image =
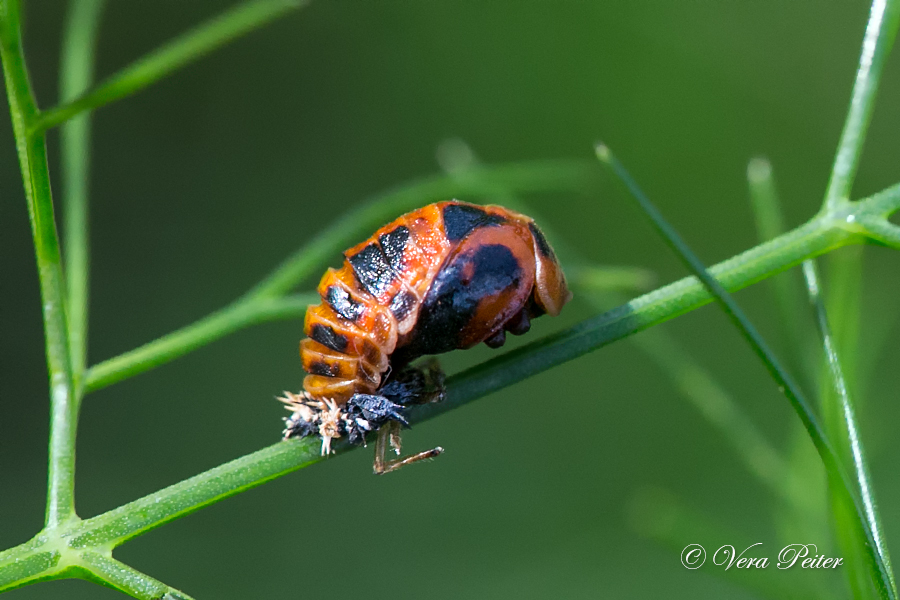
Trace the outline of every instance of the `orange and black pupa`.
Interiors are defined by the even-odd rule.
[[[323,302],[306,310],[305,338],[299,348],[306,376],[302,393],[288,394],[282,399],[293,413],[286,421],[285,438],[320,435],[323,455],[330,452],[332,439],[346,436],[352,444],[364,444],[368,433],[377,430],[375,473],[384,473],[442,452],[441,447],[391,462],[383,459],[389,442],[399,455],[399,428],[407,425],[404,409],[410,405],[439,400],[443,395],[442,376],[435,366],[421,370],[408,366],[417,358],[475,346],[483,342],[494,349],[504,344],[506,331],[519,336],[529,330],[531,319],[546,314],[556,316],[571,296],[562,270],[550,245],[531,218],[500,206],[480,206],[458,201],[447,201],[429,205],[402,216],[375,232],[369,239],[346,251],[342,268],[328,270],[317,287]]]

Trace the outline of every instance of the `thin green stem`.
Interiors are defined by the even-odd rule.
[[[797,511],[807,510],[802,497],[788,493],[785,481],[793,482],[794,477],[778,453],[735,402],[725,389],[663,329],[653,328],[631,337],[631,342],[653,360],[670,379],[681,396],[690,402],[711,425],[723,433],[724,438],[753,475],[769,488],[773,495],[793,505]],[[588,301],[599,309],[625,301],[611,286],[620,283],[618,276],[610,280],[605,269],[600,270],[585,263],[576,250],[571,248],[564,237],[556,235],[544,220],[539,219],[533,208],[524,206],[522,202],[504,190],[497,198],[499,202],[525,212],[541,222],[541,228],[552,242],[557,254],[566,266],[567,277],[577,296]],[[448,170],[461,178],[469,178],[468,172],[474,160],[474,153],[461,141],[454,141],[452,146],[453,154],[445,153],[444,158],[462,157],[464,161],[448,161]],[[631,268],[624,271],[625,277],[620,282],[641,286],[651,281],[652,272],[644,274]]]
[[[860,436],[854,407],[842,369],[836,345],[831,332],[824,302],[820,290],[819,275],[815,260],[808,260],[803,262],[803,271],[810,300],[823,346],[829,380],[838,404],[844,427],[844,445],[849,451],[849,462],[853,469],[866,517],[874,539],[875,546],[881,557],[891,578],[891,583],[896,596],[896,586],[894,582],[889,554],[883,539],[883,535],[862,441]],[[840,434],[840,431],[831,431],[834,437]]]
[[[864,509],[853,491],[852,483],[818,419],[803,395],[802,391],[787,371],[782,367],[774,354],[726,289],[695,255],[642,191],[634,180],[606,146],[600,145],[597,149],[598,158],[620,178],[655,228],[688,268],[700,278],[704,286],[716,299],[721,307],[763,363],[780,390],[784,393],[806,428],[829,474],[838,484],[848,502],[854,506],[860,526],[864,531],[867,548],[867,557],[873,582],[883,598],[895,598],[893,578],[888,565],[883,561],[874,537],[874,532],[869,529]]]
[[[71,547],[62,537],[52,537],[43,533],[28,542],[0,554],[0,593],[42,581],[70,578],[78,578],[94,582],[123,592],[141,600],[190,600],[189,596],[112,558],[109,548],[80,549]]]
[[[709,302],[713,297],[695,277],[689,277],[636,299],[623,306],[581,323],[567,330],[541,339],[504,354],[448,379],[447,398],[443,402],[418,407],[411,413],[411,423],[420,422],[508,386]],[[79,545],[118,543],[201,507],[290,471],[319,461],[319,443],[316,439],[279,443],[97,517],[85,521],[77,527],[75,539]],[[809,226],[795,230],[761,247],[751,250],[711,269],[728,289],[736,289],[757,280],[764,270],[780,270],[803,261],[808,251],[817,254],[850,241],[846,235],[833,236],[816,221]],[[336,445],[339,454],[347,449],[344,445]]]
[[[563,331],[528,344],[450,378],[445,402],[417,407],[409,417],[414,424],[448,411],[601,347],[708,303],[713,297],[696,277],[689,277],[631,301],[625,305]],[[320,461],[318,439],[281,442],[206,472],[106,513],[72,525],[60,532],[60,537],[81,548],[113,546],[181,516],[296,469]],[[808,258],[863,239],[860,235],[818,218],[773,240],[709,269],[727,289],[736,290],[797,264]],[[48,553],[42,546],[31,543],[0,553],[0,582],[8,580],[22,562]],[[860,213],[871,208],[866,200],[853,208]],[[341,442],[334,447],[340,454],[349,448]],[[884,197],[878,197],[884,207]]]
[[[781,327],[787,333],[785,341],[787,348],[788,363],[792,371],[803,375],[804,384],[810,385],[816,381],[816,372],[808,350],[809,333],[804,326],[809,324],[804,320],[806,313],[800,286],[793,272],[787,272],[771,279],[770,283],[775,301],[779,309]],[[769,160],[762,158],[754,158],[748,165],[747,175],[752,206],[757,225],[758,239],[764,242],[781,235],[785,230],[784,219]]]
[[[722,433],[723,437],[752,474],[769,489],[772,494],[798,509],[805,509],[805,505],[799,504],[797,498],[789,494],[784,483],[792,478],[789,468],[776,449],[772,446],[726,390],[670,335],[662,328],[652,328],[630,338],[631,342],[653,360],[662,371],[670,378],[676,390],[716,429]],[[585,293],[589,302],[599,307],[613,294],[596,291],[590,286],[584,286],[576,275],[570,282],[578,297],[583,298]]]
[[[448,382],[447,398],[441,403],[418,407],[411,416],[411,422],[419,422],[445,412],[631,334],[673,317],[710,300],[711,296],[695,278],[689,278],[637,299],[624,306],[582,323],[568,330],[528,344],[451,378]],[[291,471],[321,460],[318,440],[280,442],[104,514],[82,522],[68,536],[76,547],[117,544],[192,511]],[[780,253],[779,260],[793,262],[802,260],[802,252],[814,245],[823,251],[835,242],[818,229],[793,232],[772,241],[769,250]],[[735,286],[735,273],[745,274],[762,264],[771,265],[771,261],[761,260],[751,251],[713,269],[727,285]],[[335,449],[341,453],[349,448],[339,443]]]
[[[62,553],[57,546],[49,542],[49,536],[42,533],[29,541],[0,553],[0,592],[8,591],[40,581],[55,578],[55,574],[61,571],[60,562]]]
[[[721,432],[724,438],[752,474],[776,497],[798,509],[804,509],[805,505],[798,505],[796,497],[790,495],[785,484],[792,476],[787,464],[778,452],[737,404],[734,399],[705,369],[700,366],[674,338],[660,329],[653,328],[634,337],[632,343],[649,355],[672,380],[680,394],[690,402],[713,427]]]
[[[69,544],[72,548],[113,547],[154,528],[223,499],[324,459],[320,454],[320,440],[311,438],[283,441],[244,456],[98,516],[81,522],[68,532]],[[344,442],[332,447],[340,454],[352,447]]]
[[[783,233],[785,229],[784,218],[774,181],[771,163],[765,158],[758,157],[753,159],[748,163],[747,176],[750,192],[751,203],[754,210],[759,240],[764,241],[772,239]]]
[[[747,467],[749,471],[768,487],[775,496],[795,505],[799,511],[806,508],[797,497],[788,494],[783,482],[791,480],[791,474],[783,459],[735,402],[725,389],[662,328],[652,328],[629,338],[633,344],[650,357],[671,380],[680,394],[691,403],[710,424],[724,434],[724,438]],[[587,263],[577,250],[568,243],[564,236],[557,235],[545,219],[540,218],[534,207],[526,205],[508,190],[501,190],[492,200],[530,215],[539,223],[566,269],[567,278],[577,297],[586,300],[600,311],[627,301],[622,292],[648,289],[655,278],[651,271],[632,267],[600,267]],[[468,172],[476,163],[475,153],[461,140],[454,140],[441,145],[442,164],[448,172],[460,178],[468,178]]]
[[[585,290],[603,294],[614,292],[646,291],[652,289],[652,285],[656,279],[656,275],[650,270],[638,267],[620,266],[605,266],[586,264],[582,259],[579,265],[572,267],[567,264],[567,278],[578,283],[578,287]],[[542,227],[543,232],[547,235],[546,227]]]
[[[896,249],[900,249],[900,227],[889,222],[880,217],[867,217],[862,220],[862,224],[868,232],[871,239],[879,243]]]
[[[65,267],[67,282],[68,317],[70,352],[77,394],[87,362],[88,301],[89,293],[89,233],[88,206],[91,126],[89,114],[82,114],[64,124],[60,132],[62,187],[62,201],[64,217]],[[69,101],[84,92],[93,82],[96,39],[104,0],[72,0],[64,29],[60,66],[60,93],[62,101]]]
[[[824,499],[826,495],[825,480],[818,469],[819,459],[814,449],[810,454],[807,433],[800,422],[791,432],[789,457],[784,478],[779,487],[789,502],[790,510],[777,510],[776,515],[782,540],[790,544],[797,539],[825,539],[829,533],[826,528],[827,517]],[[818,378],[818,364],[813,355],[810,342],[815,336],[810,323],[800,284],[796,279],[794,271],[789,270],[768,280],[780,313],[781,330],[787,333],[785,337],[786,355],[791,372],[802,374],[809,389],[814,389]],[[747,174],[752,206],[756,219],[759,241],[764,242],[781,235],[785,228],[781,205],[770,163],[761,157],[749,161]]]
[[[859,66],[853,88],[850,105],[842,133],[822,209],[829,212],[839,207],[842,202],[849,201],[852,185],[856,174],[883,69],[895,38],[900,20],[900,0],[873,0],[863,43]]]
[[[689,545],[695,544],[699,540],[727,540],[738,552],[749,547],[759,552],[759,539],[740,529],[727,527],[715,522],[700,510],[663,489],[647,488],[636,492],[629,511],[633,527],[641,533],[656,540],[677,556]],[[731,568],[717,574],[739,585],[752,593],[753,597],[776,599],[807,600],[829,600],[836,597],[835,590],[821,576],[817,579],[787,578],[777,568],[757,569],[752,570]],[[706,558],[706,564],[711,563],[712,555]]]
[[[826,261],[828,278],[826,304],[832,325],[831,331],[835,346],[842,359],[842,370],[848,388],[859,406],[866,399],[861,393],[866,382],[860,379],[860,370],[874,363],[877,358],[877,346],[870,344],[867,348],[869,359],[867,365],[860,362],[864,353],[860,352],[860,337],[863,311],[861,310],[863,282],[862,277],[863,270],[864,248],[859,247],[828,257]],[[855,222],[846,224],[861,229],[871,242],[900,249],[900,228],[886,220],[890,213],[891,200],[900,194],[897,185],[873,197],[868,203],[871,209],[853,218]],[[840,412],[826,413],[834,417],[836,422],[840,420]],[[881,322],[879,328],[888,328],[888,323]]]
[[[251,0],[240,4],[178,37],[131,64],[103,82],[96,88],[63,105],[46,110],[32,126],[34,131],[46,131],[83,112],[95,109],[135,93],[233,40],[274,20],[290,10],[306,5],[308,0]]]
[[[630,338],[631,342],[653,360],[672,381],[678,392],[694,406],[724,437],[751,472],[778,497],[795,504],[798,510],[805,509],[797,497],[787,493],[783,482],[791,479],[791,474],[782,458],[730,396],[700,364],[694,359],[663,329],[653,328]],[[564,237],[556,234],[546,219],[541,218],[533,207],[524,203],[508,189],[498,189],[491,200],[533,216],[549,239],[566,270],[567,278],[577,297],[585,299],[599,311],[626,302],[623,292],[649,289],[656,275],[648,270],[632,267],[600,267],[588,263]],[[464,140],[454,139],[441,144],[438,151],[439,161],[447,172],[462,180],[478,180],[470,174],[478,159]]]
[[[499,187],[505,187],[520,193],[532,193],[588,190],[599,180],[596,166],[587,161],[558,160],[527,162],[476,168],[477,176],[463,181],[451,175],[436,175],[420,179],[382,193],[367,201],[360,207],[347,213],[293,254],[248,293],[248,297],[276,296],[288,292],[320,268],[323,263],[357,241],[359,237],[386,220],[428,203],[460,196],[471,197],[489,195]]]
[[[848,227],[856,226],[860,232],[866,232],[865,228],[861,220],[868,218],[880,217],[886,219],[900,207],[900,183],[891,186],[869,197],[856,203],[865,205],[860,206],[846,217]]]
[[[88,369],[85,379],[85,391],[94,391],[159,366],[234,332],[249,326],[265,322],[302,318],[308,306],[319,300],[315,292],[284,297],[240,300],[192,324],[123,354],[100,363]]]
[[[189,596],[131,567],[104,554],[90,551],[84,551],[79,554],[80,564],[84,570],[82,577],[118,590],[140,600],[192,600]]]
[[[44,136],[28,134],[29,127],[39,114],[31,89],[21,44],[19,6],[17,0],[0,0],[0,50],[11,116],[35,248],[41,292],[50,386],[51,416],[49,454],[48,494],[46,524],[53,527],[75,516],[74,503],[75,434],[77,425],[78,405],[69,353],[65,287],[51,193]]]
[[[848,201],[864,144],[865,135],[871,118],[881,73],[896,33],[900,3],[895,1],[873,0],[850,105],[823,204],[823,211],[830,211]],[[844,386],[856,389],[860,323],[861,315],[859,310],[862,294],[863,248],[854,249],[828,258],[829,290],[827,306],[836,326],[833,332],[834,348],[846,359],[841,372]],[[846,576],[854,598],[871,598],[872,591],[867,579],[867,541],[857,525],[853,509],[837,488],[831,475],[831,510],[837,539],[846,557]],[[843,440],[840,401],[835,395],[832,382],[825,372],[820,391],[820,402],[825,424],[834,439]],[[840,444],[837,449],[841,453],[844,464],[851,464],[846,455],[846,444]]]
[[[83,381],[87,392],[97,390],[175,359],[208,343],[245,327],[265,321],[302,317],[307,304],[314,304],[318,298],[313,294],[284,299],[282,295],[315,272],[329,259],[362,235],[390,218],[429,201],[462,195],[469,196],[487,193],[501,183],[522,192],[543,192],[563,189],[584,190],[597,180],[597,166],[585,161],[544,161],[485,167],[478,182],[460,183],[450,176],[435,176],[422,179],[378,195],[327,228],[299,250],[244,296],[227,307],[191,325],[130,351],[89,368]]]

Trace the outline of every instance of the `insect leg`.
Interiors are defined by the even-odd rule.
[[[376,445],[373,469],[376,474],[384,474],[398,469],[402,467],[422,460],[434,458],[443,452],[443,448],[439,447],[409,456],[388,461],[384,460],[389,444],[399,454],[400,447],[399,424],[395,422],[389,422],[379,429]]]

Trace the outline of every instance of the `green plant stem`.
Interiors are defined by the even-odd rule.
[[[49,453],[48,495],[46,519],[47,526],[54,527],[74,517],[74,489],[75,445],[78,405],[69,353],[65,290],[58,238],[55,224],[44,136],[28,134],[29,126],[39,114],[31,89],[21,47],[19,6],[17,0],[0,0],[0,50],[10,110],[36,254],[41,294],[50,385],[51,419]]]
[[[823,202],[823,211],[833,210],[849,199],[872,113],[880,78],[900,21],[900,3],[895,0],[873,0],[850,104],[836,155],[831,176]],[[860,317],[859,306],[862,293],[862,247],[828,258],[829,285],[828,310],[836,325],[833,333],[834,347],[845,359],[842,376],[845,386],[855,387],[858,361]],[[855,598],[870,597],[870,588],[865,578],[865,548],[860,549],[866,541],[861,539],[851,514],[852,510],[832,484],[831,505],[838,540],[847,558],[847,577]],[[835,395],[830,378],[826,377],[820,387],[821,409],[830,434],[836,439],[843,440],[840,401]],[[842,455],[847,454],[845,444],[840,444],[838,448]],[[843,464],[850,464],[844,455]]]
[[[410,416],[412,424],[421,422],[632,334],[710,302],[712,296],[696,277],[688,277],[645,295],[611,311],[497,357],[449,379],[445,402],[417,407]],[[293,440],[275,444],[96,517],[72,525],[59,533],[60,537],[81,548],[115,545],[169,521],[291,471],[320,461],[318,440]],[[795,265],[810,257],[864,239],[860,232],[848,230],[841,225],[847,219],[844,215],[837,223],[818,217],[800,227],[709,269],[726,289],[736,290]],[[0,553],[0,584],[21,573],[21,564],[47,564],[53,557],[33,541]],[[900,190],[898,186],[853,206],[854,215],[900,207]],[[339,454],[349,449],[343,442],[334,446]],[[36,565],[33,576],[41,575]]]
[[[140,600],[192,600],[189,596],[123,563],[103,554],[90,551],[83,551],[79,556],[81,565],[87,570],[81,576],[120,591]]]
[[[285,474],[325,459],[320,454],[321,441],[317,438],[282,441],[227,463],[98,516],[81,522],[69,532],[70,545],[74,548],[101,546],[113,547],[154,528],[198,509]],[[339,454],[351,448],[347,443],[340,443],[334,447]]]
[[[411,422],[418,422],[440,414],[641,330],[674,317],[711,300],[711,296],[695,277],[690,277],[636,299],[621,307],[581,323],[565,331],[538,340],[495,358],[449,379],[447,397],[443,402],[419,407],[411,414]],[[289,471],[318,461],[319,441],[283,442],[249,455],[105,514],[85,521],[78,528],[79,544],[98,544],[127,539],[176,517]],[[815,227],[795,230],[761,247],[768,256],[760,257],[756,248],[711,269],[728,288],[735,289],[744,283],[757,280],[757,270],[764,266],[779,269],[801,262],[808,251],[819,253],[848,241],[847,235],[832,236],[815,222]],[[337,452],[346,451],[346,446],[337,445]],[[773,267],[775,261],[786,264]],[[107,533],[89,533],[102,529]]]
[[[829,534],[825,503],[826,491],[825,480],[818,466],[820,462],[814,448],[810,451],[807,433],[800,422],[791,432],[791,449],[784,479],[778,487],[788,499],[791,510],[776,510],[782,540],[789,544],[794,539],[826,539]],[[804,382],[813,390],[818,379],[818,365],[809,342],[816,337],[807,318],[808,312],[799,284],[792,269],[768,280],[780,313],[781,329],[786,332],[786,353],[791,371],[804,375]],[[759,240],[765,242],[783,233],[785,229],[781,205],[769,161],[763,158],[756,158],[749,161],[747,176]]]
[[[863,220],[862,224],[867,230],[873,240],[879,243],[895,249],[900,249],[900,227],[897,226],[879,217],[868,217]]]
[[[758,356],[789,401],[812,439],[829,475],[846,501],[854,507],[857,519],[865,537],[866,549],[866,561],[870,569],[872,581],[882,597],[892,599],[896,597],[893,582],[893,577],[878,548],[874,533],[868,526],[864,508],[854,492],[854,487],[825,431],[799,387],[790,375],[780,364],[774,354],[726,289],[695,255],[647,197],[627,171],[606,146],[600,144],[597,148],[597,157],[618,176],[658,232],[688,268],[700,278],[704,286],[716,299],[723,310]]]
[[[771,163],[765,158],[758,157],[753,159],[748,163],[747,176],[750,192],[751,204],[754,210],[754,216],[756,221],[758,236],[761,241],[767,241],[781,235],[785,229],[784,218],[774,181]]]
[[[62,187],[62,202],[64,215],[65,269],[67,286],[68,317],[70,353],[77,394],[87,363],[87,343],[89,280],[89,234],[88,203],[90,154],[90,116],[84,113],[64,124],[60,131]],[[60,93],[62,101],[69,101],[85,91],[93,80],[96,34],[105,0],[72,0],[64,29],[60,66]]]
[[[715,380],[675,339],[660,328],[651,328],[629,338],[631,342],[653,360],[672,381],[679,393],[694,406],[707,421],[722,433],[724,438],[750,471],[777,497],[793,505],[798,512],[807,508],[797,496],[788,493],[784,481],[792,481],[792,474],[778,453],[729,395]],[[525,204],[507,190],[502,190],[492,200],[529,215],[541,224],[541,229],[551,242],[566,270],[567,278],[577,298],[585,299],[599,311],[627,302],[623,291],[648,290],[656,276],[649,270],[631,267],[599,267],[590,264],[568,243],[564,236],[557,235],[544,219],[530,206]],[[468,172],[476,163],[475,154],[461,139],[444,145],[443,162],[447,171],[461,178],[469,178]]]
[[[32,126],[35,131],[45,131],[56,126],[82,112],[95,109],[140,91],[166,76],[231,41],[278,18],[288,11],[306,5],[308,0],[252,0],[237,5],[205,23],[185,33],[131,64],[103,82],[96,88],[63,105],[46,110]]]
[[[810,387],[817,379],[817,374],[809,347],[811,328],[807,328],[805,305],[799,284],[792,272],[787,272],[769,280],[773,295],[779,309],[781,326],[787,333],[786,340],[788,364],[792,371],[802,375],[803,383]],[[757,157],[749,162],[747,175],[750,193],[751,203],[756,221],[758,238],[762,242],[775,238],[785,231],[784,219],[769,160]]]
[[[463,183],[450,176],[427,177],[376,196],[323,231],[294,254],[239,300],[199,321],[138,348],[102,362],[88,369],[83,380],[87,391],[94,391],[173,360],[210,342],[247,326],[269,320],[302,317],[307,304],[318,303],[315,294],[283,300],[283,295],[321,268],[328,259],[339,255],[340,251],[387,220],[430,201],[462,195],[468,197],[486,194],[502,183],[522,193],[567,190],[585,190],[598,181],[598,171],[595,164],[587,161],[541,161],[480,168],[478,179]]]
[[[475,174],[463,181],[452,175],[436,175],[420,179],[377,195],[358,208],[345,214],[292,255],[246,295],[250,297],[276,296],[289,291],[320,268],[323,263],[359,240],[360,235],[365,235],[388,219],[428,203],[460,196],[468,198],[489,195],[499,187],[511,189],[518,193],[531,193],[590,190],[600,179],[596,166],[589,161],[556,160],[552,161],[535,161],[474,168]]]
[[[786,493],[784,482],[791,480],[791,475],[784,461],[724,389],[664,330],[653,328],[631,337],[631,342],[651,358],[672,381],[678,391],[719,431],[752,473],[777,497],[794,504],[798,511],[806,508],[798,497]],[[655,278],[651,271],[632,267],[600,267],[590,264],[560,235],[529,205],[525,204],[508,189],[498,189],[491,200],[529,215],[538,222],[564,265],[569,283],[578,298],[585,299],[599,311],[625,302],[626,298],[619,292],[649,289]],[[464,140],[454,139],[443,143],[439,148],[439,161],[448,173],[460,180],[477,181],[478,177],[470,172],[478,164],[476,155]]]
[[[655,328],[643,332],[632,339],[632,343],[649,355],[673,381],[680,394],[691,402],[705,419],[723,434],[724,439],[744,463],[748,470],[777,498],[799,510],[806,506],[797,504],[797,499],[789,494],[785,484],[792,476],[784,460],[737,404],[728,392],[719,385],[685,350],[674,338]]]
[[[883,69],[895,38],[900,20],[900,0],[873,0],[863,43],[859,66],[851,95],[851,101],[823,204],[823,211],[835,210],[843,202],[849,201],[852,186],[858,167],[868,126],[870,122]]]
[[[170,599],[191,600],[188,596],[131,567],[111,558],[109,548],[86,549],[72,549],[60,540],[42,533],[30,541],[0,555],[0,593],[42,581],[70,578],[78,578],[94,582],[123,592],[141,600],[155,600]]]
[[[656,540],[677,557],[687,545],[695,544],[699,540],[725,540],[735,548],[738,554],[744,549],[752,546],[760,539],[742,530],[725,526],[714,521],[698,509],[663,489],[645,488],[635,494],[629,508],[630,520],[637,531]],[[727,569],[716,574],[752,592],[752,597],[775,599],[808,600],[829,600],[836,597],[835,589],[817,572],[817,579],[787,578],[777,568],[763,569]],[[711,564],[713,556],[709,553],[705,565]],[[758,544],[754,549],[759,552]]]
[[[656,275],[650,270],[638,267],[618,266],[605,266],[586,264],[584,260],[580,260],[580,265],[572,265],[570,261],[565,261],[567,278],[576,281],[579,288],[602,295],[613,292],[649,291],[656,279]],[[547,228],[542,226],[542,230],[548,238],[553,239],[554,249],[558,244],[555,239],[547,233]]]
[[[849,199],[869,124],[874,110],[875,100],[883,71],[900,23],[900,0],[873,0],[864,39],[858,68],[851,96],[851,100],[835,159],[830,180],[823,202],[823,211],[832,210]],[[859,304],[861,299],[862,248],[828,258],[829,285],[828,310],[835,324],[833,335],[837,349],[844,358],[844,375],[850,387],[854,388],[856,382],[860,319]]]
[[[827,310],[834,324],[831,334],[835,347],[843,358],[842,375],[844,385],[849,389],[856,390],[859,355],[861,317],[860,306],[862,294],[863,247],[855,247],[838,254],[825,257],[828,269],[828,291],[826,300]],[[865,600],[876,597],[870,581],[867,555],[873,550],[859,524],[856,509],[842,493],[841,485],[829,472],[828,477],[828,494],[831,523],[837,543],[845,560],[845,575],[854,600]],[[840,404],[828,371],[819,368],[819,401],[823,422],[830,437],[837,441],[836,450],[845,469],[852,468]],[[855,390],[853,396],[861,400]]]
[[[315,292],[284,297],[251,299],[238,301],[190,325],[116,357],[93,366],[86,372],[85,387],[88,392],[97,390],[165,363],[218,339],[248,326],[271,321],[302,318],[308,306],[320,300]]]
[[[830,328],[827,314],[820,290],[819,275],[815,260],[808,260],[803,262],[803,272],[807,285],[808,293],[822,342],[827,368],[828,380],[837,402],[844,429],[843,436],[837,437],[843,432],[832,430],[832,436],[845,442],[842,446],[848,450],[850,456],[846,460],[853,469],[866,517],[873,536],[875,545],[891,577],[891,584],[895,586],[891,569],[890,557],[883,539],[883,534],[862,441],[860,436],[854,407],[842,369],[837,349]]]

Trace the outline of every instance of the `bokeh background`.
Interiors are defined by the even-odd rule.
[[[439,170],[434,151],[447,138],[462,138],[487,163],[543,158],[590,158],[595,140],[607,141],[705,262],[717,262],[756,244],[745,174],[751,156],[771,158],[791,226],[818,210],[847,105],[868,11],[867,2],[680,2],[316,0],[309,7],[251,34],[140,93],[96,112],[92,188],[92,275],[90,363],[101,361],[191,322],[235,299],[323,226],[380,190]],[[715,548],[724,543],[763,542],[761,555],[774,558],[780,545],[772,515],[778,503],[744,467],[723,437],[677,394],[667,376],[626,340],[417,427],[404,438],[409,450],[444,445],[440,459],[381,478],[370,475],[370,451],[353,452],[281,478],[142,536],[117,550],[118,558],[198,598],[437,598],[758,597],[710,567],[688,572],[674,549],[644,535],[634,505],[647,488],[664,490],[740,540],[698,531],[696,542]],[[273,397],[302,383],[297,348],[303,323],[286,321],[245,330],[174,362],[86,397],[79,430],[77,497],[79,515],[92,516],[278,440],[283,411]],[[38,530],[43,520],[48,409],[39,294],[27,217],[9,122],[0,121],[0,547],[22,543]],[[861,356],[872,377],[860,400],[860,417],[890,548],[900,553],[900,448],[896,436],[899,350],[891,342],[876,356],[867,341],[896,328],[899,255],[886,249],[866,248]],[[609,179],[596,195],[558,195],[528,199],[570,243],[597,264],[640,266],[655,271],[660,285],[685,273]],[[796,416],[718,309],[709,306],[664,325],[719,381],[779,448],[788,448]],[[228,5],[225,1],[109,3],[102,22],[98,71],[101,78]],[[900,58],[889,61],[854,195],[868,195],[900,180]],[[55,104],[63,1],[28,1],[25,50],[41,106]],[[10,598],[114,598],[119,593],[76,580],[17,589]],[[775,343],[779,333],[769,289],[756,285],[738,297]],[[588,317],[595,309],[576,299],[561,318],[539,320],[531,339]],[[442,359],[449,373],[484,359],[492,352],[482,348]],[[51,170],[58,176],[58,136],[49,139]]]

